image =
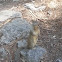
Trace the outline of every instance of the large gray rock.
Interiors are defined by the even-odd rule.
[[[29,50],[27,49],[23,49],[25,50],[20,51],[21,54],[27,62],[40,62],[41,59],[43,59],[47,52],[46,51],[44,48],[38,46],[34,48]]]
[[[0,38],[0,42],[6,43],[7,44],[13,41],[14,40],[18,39],[25,38],[27,37],[31,28],[31,26],[27,21],[20,18],[17,18],[15,19],[3,26],[0,30],[1,34],[2,32],[3,34]]]

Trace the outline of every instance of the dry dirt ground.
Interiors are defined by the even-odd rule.
[[[40,20],[37,21],[39,22],[40,32],[41,30],[38,42],[38,45],[42,46],[43,48],[47,48],[46,49],[48,53],[47,52],[48,56],[47,55],[46,59],[44,59],[44,62],[55,62],[58,58],[61,59],[62,59],[62,10],[61,6],[58,8],[54,9],[46,8],[46,10],[42,11],[44,12],[37,13],[37,14],[39,14],[39,16],[36,17],[35,15],[35,17],[31,14],[29,12],[29,10],[25,9],[27,8],[24,8],[22,4],[26,3],[24,2],[25,3],[21,2],[22,3],[18,2],[12,2],[8,3],[10,2],[7,3],[3,2],[5,3],[1,3],[0,6],[0,11],[1,11],[5,9],[9,9],[13,7],[15,7],[11,10],[20,11],[22,13],[22,17],[30,22],[33,18],[35,21],[36,18]],[[48,11],[50,11],[54,14],[50,16],[48,13]],[[45,15],[41,17],[40,18],[40,13],[43,13]],[[48,17],[48,19],[44,19],[47,17]],[[36,14],[36,11],[35,13],[34,11],[34,14]],[[58,16],[55,16],[56,15]]]

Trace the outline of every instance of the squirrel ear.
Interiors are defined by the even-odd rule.
[[[32,24],[35,25],[39,25],[39,21],[37,20],[32,20]]]

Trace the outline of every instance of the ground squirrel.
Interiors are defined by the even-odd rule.
[[[38,35],[40,34],[40,30],[38,24],[38,22],[36,21],[32,21],[32,30],[30,30],[30,31],[27,42],[27,48],[29,49],[33,48],[36,44],[38,39]]]

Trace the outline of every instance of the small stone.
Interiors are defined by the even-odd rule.
[[[29,50],[27,49],[25,49],[21,51],[20,50],[20,54],[24,57],[26,61],[31,62],[38,62],[45,57],[43,56],[46,55],[47,52],[46,51],[44,48],[38,46],[34,48]]]
[[[13,0],[14,2],[17,1],[16,2],[20,0]]]
[[[62,60],[58,59],[57,58],[56,62],[62,62]]]
[[[27,44],[26,40],[23,39],[23,40],[18,41],[17,44],[17,48],[22,48],[27,46]]]

